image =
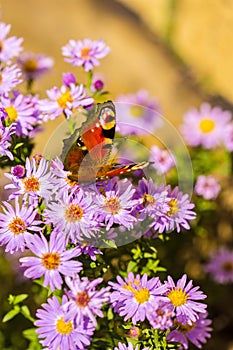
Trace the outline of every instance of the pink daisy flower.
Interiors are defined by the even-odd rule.
[[[211,254],[210,260],[205,266],[205,271],[209,273],[214,280],[216,282],[222,284],[232,283],[233,281],[233,251],[228,249],[224,247],[223,247]]]
[[[22,82],[22,79],[20,79],[21,75],[21,70],[15,65],[11,65],[13,66],[7,66],[0,71],[0,96],[9,92],[17,85]]]
[[[12,174],[5,173],[5,176],[9,178],[13,182],[5,186],[6,189],[10,189],[14,191],[9,197],[10,200],[15,198],[16,196],[23,195],[24,201],[29,200],[32,205],[37,205],[39,197],[47,201],[50,199],[52,192],[53,186],[51,182],[51,174],[48,170],[49,162],[42,158],[38,166],[34,158],[31,162],[27,157],[25,168],[25,177],[17,177]]]
[[[152,132],[162,126],[163,122],[161,116],[161,110],[158,103],[157,99],[150,97],[148,91],[144,90],[140,90],[134,94],[122,95],[118,96],[116,100],[116,111],[118,126],[120,133],[127,136],[130,134],[134,134],[139,135],[148,134],[148,130],[152,131]]]
[[[44,212],[45,218],[45,222],[53,224],[54,228],[58,234],[63,236],[63,240],[66,236],[67,241],[71,240],[70,241],[75,244],[86,238],[89,238],[94,235],[98,230],[99,223],[95,218],[95,207],[92,195],[87,191],[83,191],[82,189],[74,190],[70,193],[66,190],[62,189],[60,193],[57,194],[56,199],[58,201],[51,201]]]
[[[18,54],[22,51],[21,43],[22,45],[23,39],[21,38],[16,38],[15,36],[9,37],[7,37],[11,28],[11,25],[7,25],[3,22],[0,22],[0,48],[1,46],[0,55],[0,62],[8,63],[9,64],[12,58],[19,55]]]
[[[231,113],[228,111],[223,111],[218,107],[211,108],[211,106],[207,103],[203,103],[200,108],[200,111],[194,108],[187,112],[184,116],[184,124],[180,128],[180,129],[187,144],[193,147],[200,146],[204,148],[209,149],[214,148],[218,146],[223,142],[225,135],[225,131],[228,124],[231,118]]]
[[[90,281],[85,277],[80,278],[77,274],[73,279],[66,277],[66,282],[68,287],[67,294],[69,300],[67,304],[68,310],[72,310],[75,316],[77,324],[78,324],[82,321],[83,317],[88,317],[94,325],[96,327],[97,323],[95,316],[102,317],[104,316],[101,310],[103,304],[108,302],[110,294],[109,291],[110,287],[102,288],[97,290],[96,288],[103,280],[102,278],[98,278]]]
[[[109,53],[110,49],[103,40],[97,40],[93,41],[89,39],[85,39],[83,40],[77,40],[79,41],[71,40],[68,43],[68,44],[62,47],[62,53],[65,58],[65,61],[72,64],[74,66],[83,66],[85,71],[89,71],[93,70],[94,66],[98,66],[100,64],[99,60],[105,57]]]
[[[44,117],[44,122],[50,119],[52,120],[59,117],[63,113],[65,114],[66,118],[70,117],[74,111],[81,107],[85,107],[89,106],[93,104],[94,100],[93,98],[88,96],[85,89],[83,85],[76,86],[75,84],[70,84],[69,87],[62,85],[61,89],[55,87],[47,91],[48,99],[41,100],[39,103],[40,109]]]
[[[211,175],[207,176],[203,175],[199,175],[197,179],[194,190],[197,195],[202,197],[207,200],[215,199],[218,195],[221,189],[219,183],[215,177]]]
[[[34,323],[37,328],[36,332],[44,349],[51,350],[63,350],[67,349],[72,350],[84,350],[89,344],[90,346],[91,338],[94,332],[94,328],[92,324],[87,320],[79,324],[75,324],[72,312],[69,312],[66,307],[67,301],[67,297],[65,296],[62,297],[62,303],[60,304],[57,297],[53,296],[52,298],[48,299],[47,303],[42,304],[42,309],[38,309],[36,313],[37,320]]]
[[[31,131],[32,131],[34,127],[37,122],[37,119],[34,114],[34,106],[27,97],[21,94],[18,94],[15,98],[11,99],[9,97],[3,96],[2,97],[1,101],[2,105],[6,111],[8,120],[12,123],[15,123],[16,127],[16,134],[19,136],[28,136],[30,132]]]
[[[6,245],[5,252],[10,252],[11,254],[17,251],[24,251],[26,246],[26,242],[30,239],[34,232],[41,232],[41,221],[36,220],[36,215],[39,213],[32,207],[27,207],[23,204],[20,208],[17,198],[15,201],[15,208],[7,202],[3,202],[2,211],[4,212],[0,214],[0,245]]]
[[[72,260],[81,254],[81,250],[77,247],[67,250],[66,251],[65,240],[63,240],[58,236],[56,232],[52,232],[50,236],[50,241],[48,242],[44,235],[41,234],[41,236],[35,235],[30,238],[27,243],[27,247],[36,255],[33,257],[29,256],[21,258],[20,261],[23,268],[26,268],[24,275],[28,278],[36,279],[44,276],[44,280],[43,284],[45,287],[49,285],[51,290],[53,291],[56,289],[61,289],[63,281],[61,275],[70,276],[80,272],[82,268],[82,263]]]
[[[25,79],[28,80],[32,81],[37,79],[45,74],[49,71],[50,71],[54,64],[54,60],[50,57],[47,56],[43,54],[37,54],[29,52],[23,52],[18,58],[17,62],[21,69],[23,73]]]
[[[207,339],[211,337],[210,331],[211,333],[212,329],[210,326],[212,322],[210,319],[207,319],[208,314],[206,313],[202,313],[204,314],[200,314],[198,319],[190,325],[190,324],[183,325],[183,324],[175,321],[175,323],[176,329],[171,331],[167,336],[167,340],[170,341],[177,342],[181,344],[181,348],[178,349],[188,349],[189,347],[188,340],[198,348],[200,349],[207,341]]]
[[[151,164],[156,170],[159,176],[167,173],[171,168],[175,166],[175,162],[173,156],[166,150],[162,149],[157,146],[152,146],[150,150],[151,156],[150,154],[149,161],[153,163]]]
[[[167,296],[169,300],[175,311],[177,320],[183,324],[190,324],[197,321],[200,313],[205,313],[207,305],[199,302],[199,300],[202,300],[206,298],[206,296],[203,292],[199,290],[200,286],[194,287],[191,279],[186,286],[187,276],[185,273],[178,281],[176,285],[172,278],[173,277],[168,276],[168,280],[164,283],[167,289],[166,297]]]

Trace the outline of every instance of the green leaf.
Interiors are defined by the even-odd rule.
[[[7,322],[12,319],[17,315],[20,313],[20,307],[16,306],[15,308],[11,310],[4,316],[2,321],[3,323]]]
[[[34,322],[34,320],[31,316],[30,311],[27,305],[23,305],[21,308],[21,313],[24,317],[32,322]]]
[[[15,145],[17,146],[14,147],[14,151],[15,150],[19,148],[25,144],[23,143],[19,143]]]
[[[15,305],[21,302],[27,298],[28,298],[28,294],[18,294],[20,295],[16,295],[14,298],[13,304]]]
[[[117,248],[117,246],[114,241],[106,239],[103,239],[103,241],[108,247],[109,248]]]

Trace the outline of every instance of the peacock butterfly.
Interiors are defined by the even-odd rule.
[[[116,112],[115,107],[112,101],[108,101],[101,104],[97,104],[94,108],[87,112],[86,120],[69,138],[64,140],[64,145],[62,155],[65,170],[70,171],[69,179],[81,183],[92,182],[107,179],[116,176],[142,169],[148,165],[148,162],[135,163],[124,165],[113,165],[109,158],[112,149],[116,123]]]

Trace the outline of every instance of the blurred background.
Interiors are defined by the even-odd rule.
[[[232,111],[233,97],[233,48],[232,44],[233,24],[233,0],[110,0],[42,0],[38,1],[24,0],[1,0],[1,20],[12,25],[10,35],[24,38],[24,50],[39,53],[44,53],[55,58],[55,65],[51,73],[36,84],[36,90],[45,98],[45,90],[61,84],[62,73],[70,71],[77,72],[78,80],[82,81],[81,69],[75,68],[64,62],[61,53],[61,47],[71,39],[103,39],[111,48],[111,53],[101,61],[101,66],[94,71],[105,77],[106,87],[110,92],[113,100],[118,94],[133,93],[142,88],[148,90],[150,96],[157,98],[166,118],[176,125],[181,123],[183,114],[192,106],[198,107],[204,100]],[[26,283],[15,285],[15,277],[19,273],[12,274],[10,264],[5,267],[0,276],[1,285],[5,284],[5,288],[2,292],[1,299],[6,300],[8,293],[23,292]],[[233,344],[229,324],[222,334],[220,328],[213,339],[203,349],[216,349],[233,350]],[[58,119],[47,124],[45,130],[36,137],[36,152],[41,153],[51,133],[62,120]],[[17,339],[17,333],[13,331],[10,336],[16,339],[7,349],[25,349],[24,340]],[[225,299],[229,292],[222,287],[216,287],[214,293]],[[4,326],[5,332],[10,334],[10,329],[14,328],[14,320]],[[190,239],[186,237],[185,247],[189,250],[193,249]],[[226,320],[222,318],[218,323],[222,326]],[[180,268],[184,270],[182,258]],[[24,324],[23,328],[27,328],[30,324]],[[218,308],[222,308],[219,300]]]

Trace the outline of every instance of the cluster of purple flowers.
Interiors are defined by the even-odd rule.
[[[32,93],[33,82],[53,67],[53,59],[42,54],[22,53],[22,39],[8,36],[10,26],[0,22],[1,51],[0,56],[0,155],[15,162],[6,176],[10,182],[4,187],[10,194],[0,207],[0,245],[5,247],[5,253],[25,253],[19,259],[25,277],[35,280],[41,279],[41,284],[53,294],[36,312],[36,331],[42,347],[50,350],[65,349],[84,350],[90,345],[98,324],[97,317],[104,318],[103,306],[110,308],[132,326],[131,337],[137,338],[140,334],[134,329],[147,322],[153,330],[168,331],[167,341],[178,341],[183,349],[188,349],[188,341],[200,348],[210,336],[210,321],[207,317],[206,306],[202,301],[207,296],[190,282],[185,274],[176,284],[170,276],[162,283],[158,277],[149,278],[146,274],[136,276],[131,272],[124,279],[117,275],[117,282],[106,283],[102,277],[88,279],[85,275],[84,259],[88,256],[93,263],[97,261],[103,247],[109,242],[114,246],[121,245],[141,237],[150,238],[176,231],[190,230],[190,221],[195,219],[194,205],[187,195],[169,185],[157,184],[150,178],[133,176],[123,179],[116,177],[92,184],[83,184],[72,181],[61,160],[56,158],[49,161],[39,154],[19,164],[15,159],[11,147],[14,137],[32,139],[44,121],[56,119],[62,114],[68,119],[76,112],[93,106],[96,96],[101,93],[104,83],[92,75],[94,69],[111,49],[101,40],[71,40],[61,49],[65,60],[75,66],[82,66],[89,76],[87,85],[78,84],[75,75],[69,72],[63,74],[61,86],[47,90],[47,98],[43,99]],[[123,135],[132,134],[142,135],[148,126],[154,130],[163,124],[157,100],[150,98],[147,91],[140,89],[137,93],[119,97],[116,107],[119,118],[118,129]],[[202,145],[207,148],[220,144],[222,127],[227,127],[227,137],[225,144],[229,150],[232,146],[232,126],[229,121],[229,114],[218,109],[211,110],[209,106],[203,104],[199,121],[199,129],[189,139],[192,146]],[[149,160],[159,176],[165,174],[175,165],[175,161],[168,151],[152,146]],[[200,179],[196,186],[196,193],[208,199],[215,198],[218,192],[213,180],[207,178],[207,185]],[[120,342],[113,350],[139,350],[139,344],[134,348],[132,343],[124,344]],[[15,88],[25,79],[29,93],[23,94]],[[223,116],[221,123],[217,118],[220,111]],[[182,129],[187,138],[187,124]],[[186,122],[190,123],[194,119],[189,116]],[[204,142],[203,134],[209,135]],[[212,184],[212,189],[203,191]],[[150,350],[148,346],[141,350]]]
[[[168,333],[167,340],[176,341],[181,343],[184,349],[188,349],[188,340],[198,347],[201,347],[201,343],[205,343],[210,336],[211,328],[208,326],[212,323],[207,317],[206,309],[207,305],[200,302],[207,297],[199,289],[199,287],[193,287],[192,281],[187,282],[187,276],[185,275],[175,283],[170,276],[163,284],[158,277],[148,279],[146,273],[141,277],[130,272],[124,279],[117,275],[117,283],[109,282],[113,290],[110,296],[112,307],[120,316],[124,316],[124,321],[131,319],[134,324],[148,320],[152,328],[164,330],[172,330]]]

